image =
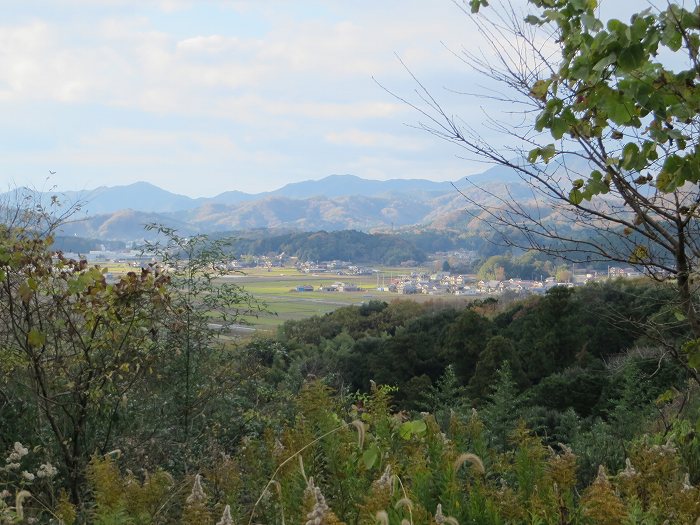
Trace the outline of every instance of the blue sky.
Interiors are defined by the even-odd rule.
[[[453,180],[484,169],[483,164],[460,157],[457,149],[409,126],[419,119],[415,111],[393,98],[372,79],[403,96],[411,96],[415,85],[397,58],[397,54],[446,106],[478,129],[483,119],[480,100],[452,93],[444,88],[466,91],[483,82],[452,54],[463,46],[478,47],[480,43],[467,17],[449,0],[316,1],[286,0],[24,0],[4,6],[0,29],[0,182],[5,188],[25,184],[44,189],[55,186],[61,191],[147,180],[168,190],[193,196],[209,196],[231,190],[254,192],[274,189],[290,182],[347,173],[373,179],[410,178]]]

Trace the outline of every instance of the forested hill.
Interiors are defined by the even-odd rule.
[[[229,249],[236,255],[260,255],[284,253],[289,256],[297,257],[303,261],[317,261],[340,260],[362,263],[380,263],[390,265],[397,265],[403,262],[410,261],[421,263],[425,261],[426,255],[424,251],[416,247],[415,244],[395,235],[385,234],[371,234],[350,230],[341,231],[297,232],[270,236],[260,236],[256,238],[232,236],[232,243]]]

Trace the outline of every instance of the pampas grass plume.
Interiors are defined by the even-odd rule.
[[[365,435],[366,430],[363,422],[359,420],[353,420],[351,424],[355,427],[358,433],[358,446],[361,451],[364,445]]]
[[[454,471],[455,473],[460,469],[463,464],[467,462],[471,464],[480,474],[485,474],[485,469],[482,460],[476,455],[472,453],[464,453],[459,455],[456,459],[454,463]]]

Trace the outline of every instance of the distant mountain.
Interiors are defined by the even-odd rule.
[[[421,179],[396,179],[383,181],[363,179],[352,175],[331,175],[319,180],[312,180],[288,184],[278,190],[268,193],[268,195],[300,199],[319,196],[329,197],[356,196],[376,197],[399,194],[437,194],[444,193],[452,189],[450,182],[437,182]]]
[[[52,195],[58,194],[60,201],[67,204],[81,203],[81,210],[89,215],[112,213],[126,209],[154,212],[155,213],[172,212],[194,208],[200,205],[197,200],[186,196],[172,193],[147,182],[137,182],[128,185],[108,187],[101,186],[92,190],[65,191],[59,192],[40,192],[25,188],[21,188],[0,194],[0,200],[18,201],[18,196],[25,197],[34,196],[39,202],[48,203]]]
[[[58,233],[65,236],[73,236],[97,239],[126,241],[155,238],[156,234],[145,230],[144,226],[148,224],[159,224],[177,229],[181,235],[191,235],[200,232],[197,228],[170,215],[142,212],[128,209],[110,213],[91,216],[83,218],[78,217],[62,225]]]
[[[60,200],[70,202],[83,202],[81,213],[85,219],[64,226],[62,233],[66,235],[124,241],[144,238],[143,224],[158,223],[170,226],[185,234],[266,228],[282,228],[306,231],[335,230],[387,231],[410,226],[433,227],[445,229],[464,227],[464,211],[470,199],[484,204],[497,203],[499,197],[510,195],[524,203],[533,198],[528,186],[513,170],[497,166],[454,183],[414,179],[398,179],[385,181],[367,180],[351,175],[333,175],[320,179],[288,184],[274,191],[252,194],[230,190],[213,197],[195,199],[167,191],[146,182],[110,187],[103,186],[90,191],[72,191],[61,193]],[[34,193],[34,197],[48,203],[51,193]],[[5,200],[17,199],[17,193],[30,191],[22,189],[4,195]]]
[[[89,214],[110,213],[125,209],[154,212],[156,213],[173,212],[192,208],[198,205],[195,199],[182,195],[169,192],[147,182],[139,182],[124,186],[101,187],[83,194],[80,199],[87,202],[85,209]]]
[[[84,203],[83,208],[89,215],[111,213],[124,209],[129,209],[159,213],[186,211],[213,204],[222,205],[232,205],[274,197],[281,197],[289,199],[306,199],[314,197],[325,197],[329,198],[353,196],[378,197],[405,195],[419,195],[423,198],[436,196],[453,190],[450,182],[436,182],[420,179],[399,179],[383,181],[363,179],[352,175],[331,175],[319,180],[311,180],[288,184],[277,190],[252,194],[239,191],[227,191],[213,197],[193,198],[173,193],[146,182],[141,182],[113,187],[101,186],[92,190],[66,191],[60,193],[62,200],[71,203],[79,202]],[[56,192],[36,192],[23,188],[0,195],[0,199],[20,193],[33,193],[45,199]]]

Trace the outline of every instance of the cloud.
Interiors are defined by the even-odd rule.
[[[409,169],[407,157],[430,156],[429,140],[417,132],[393,132],[388,126],[417,120],[418,115],[374,84],[373,76],[399,94],[411,92],[415,85],[394,55],[399,54],[419,77],[438,78],[440,87],[462,72],[463,66],[439,41],[464,37],[456,8],[448,2],[440,5],[413,0],[380,2],[319,2],[187,0],[57,0],[55,9],[33,9],[41,3],[28,0],[15,10],[21,14],[4,20],[0,26],[0,106],[28,116],[21,124],[26,131],[48,121],[55,128],[44,131],[48,145],[32,159],[37,172],[45,173],[44,164],[62,168],[62,172],[109,173],[110,181],[129,176],[138,179],[183,177],[182,189],[202,171],[208,172],[207,184],[223,184],[232,167],[251,175],[235,184],[256,184],[258,190],[292,177],[298,179],[335,172],[376,169],[390,174],[393,156],[399,156],[396,177]],[[383,153],[376,160],[388,162],[386,167],[355,166],[342,159]],[[28,115],[41,111],[55,112],[65,119],[44,117],[31,122]],[[6,123],[8,136],[18,124]],[[424,169],[432,163],[414,163]]]
[[[360,129],[350,129],[348,130],[328,133],[325,137],[326,141],[332,144],[343,146],[352,146],[365,148],[386,149],[417,152],[425,149],[425,141],[417,139],[414,135],[410,136],[399,136],[386,133],[364,131]]]

